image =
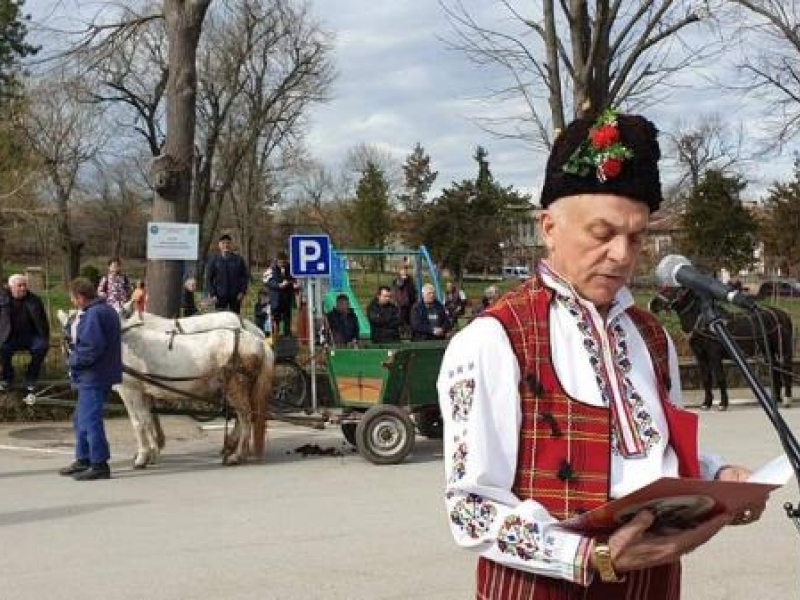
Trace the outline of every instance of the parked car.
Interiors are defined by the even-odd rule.
[[[514,279],[527,280],[530,276],[529,268],[526,266],[504,266],[503,269],[503,274],[504,278],[510,278]]]
[[[800,299],[800,283],[795,281],[775,280],[764,281],[759,287],[756,296],[758,299],[780,298],[795,298]]]

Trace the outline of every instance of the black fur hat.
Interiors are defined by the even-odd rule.
[[[658,131],[652,122],[642,116],[617,114],[610,110],[603,112],[598,119],[582,118],[574,121],[556,138],[547,165],[545,179],[539,204],[544,208],[560,198],[579,194],[615,194],[648,204],[651,212],[657,211],[663,199],[658,164],[661,154],[657,139]]]

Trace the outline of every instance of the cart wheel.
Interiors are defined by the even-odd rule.
[[[397,464],[403,461],[412,449],[415,441],[414,426],[408,415],[399,407],[392,405],[378,405],[370,408],[363,416],[357,425],[355,438],[358,451],[365,458],[375,464]]]
[[[307,373],[293,360],[277,360],[274,365],[273,382],[273,392],[272,405],[279,410],[301,410],[305,408],[308,391]]]
[[[353,422],[347,422],[341,424],[342,433],[346,441],[353,446],[357,446],[356,437],[356,431],[358,423]]]
[[[419,413],[417,420],[417,427],[421,435],[431,439],[443,439],[444,426],[441,414],[439,408],[432,408]]]

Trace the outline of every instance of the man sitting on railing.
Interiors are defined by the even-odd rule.
[[[8,278],[8,292],[0,293],[0,357],[2,365],[0,376],[0,391],[9,391],[13,385],[14,373],[12,358],[16,352],[26,351],[30,353],[31,359],[28,365],[24,381],[27,399],[35,394],[35,388],[44,360],[49,348],[50,330],[48,319],[41,298],[28,290],[28,280],[24,275],[14,274]]]

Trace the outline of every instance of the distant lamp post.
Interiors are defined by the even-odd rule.
[[[498,245],[501,257],[501,273],[503,273],[506,266],[505,258],[505,254],[506,244],[503,242],[499,242]]]

